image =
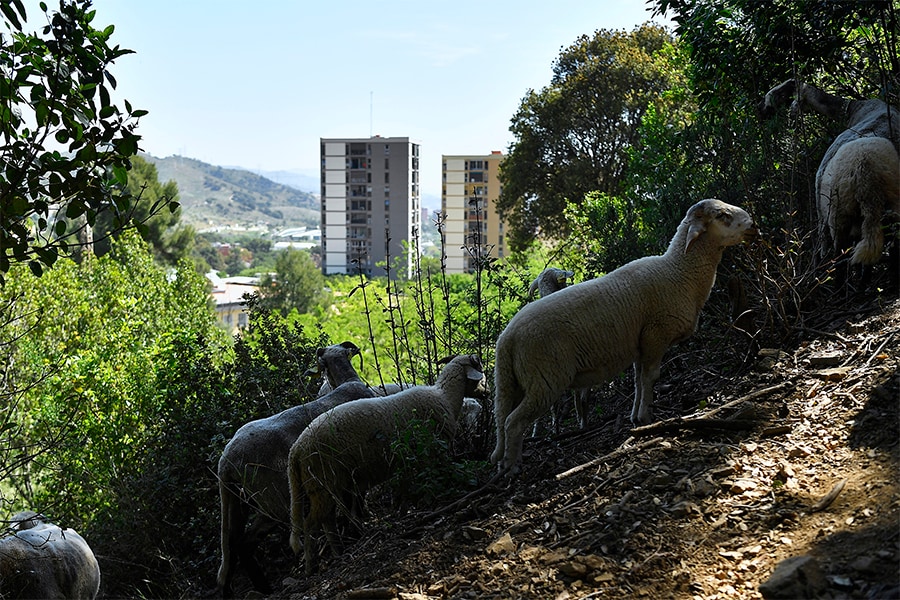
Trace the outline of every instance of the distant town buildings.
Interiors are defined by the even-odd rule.
[[[206,274],[206,278],[212,283],[211,296],[215,304],[218,322],[230,333],[235,334],[248,326],[248,316],[243,298],[244,294],[251,294],[257,291],[259,280],[255,277],[232,277],[222,278],[215,271],[211,271]]]
[[[289,248],[296,249],[313,249],[321,244],[321,229],[309,229],[305,227],[292,228],[285,229],[274,234],[273,239],[273,250],[281,250]]]
[[[502,258],[508,253],[505,243],[504,225],[496,211],[496,202],[500,193],[499,166],[505,156],[499,150],[487,155],[442,155],[442,212],[444,216],[446,267],[448,273],[465,273],[474,271],[477,259],[486,256]]]
[[[404,255],[403,242],[410,241],[414,233],[421,228],[419,177],[419,145],[404,137],[321,138],[321,243],[323,252],[322,269],[324,274],[356,274],[360,272],[370,276],[382,276],[387,272],[381,267],[390,259],[392,278],[398,274],[393,268],[397,259],[404,258],[402,268],[411,274],[414,257]]]

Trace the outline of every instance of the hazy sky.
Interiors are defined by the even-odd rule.
[[[116,61],[111,70],[118,82],[118,96],[149,112],[140,122],[141,149],[159,158],[177,154],[221,166],[238,166],[254,170],[295,170],[318,175],[320,137],[408,137],[420,144],[422,195],[440,196],[441,154],[484,154],[509,148],[509,122],[528,89],[540,89],[549,83],[554,58],[581,35],[604,29],[630,31],[651,18],[644,0],[462,0],[435,2],[430,0],[328,1],[294,0],[94,0],[96,29],[115,24],[113,43],[137,52]]]

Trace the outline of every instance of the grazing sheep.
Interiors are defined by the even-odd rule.
[[[635,370],[635,399],[631,417],[634,424],[650,422],[653,390],[664,352],[674,343],[689,337],[695,330],[700,313],[715,280],[716,269],[725,248],[739,243],[754,231],[752,219],[743,209],[710,198],[691,206],[663,255],[639,258],[599,278],[573,285],[525,306],[511,320],[497,340],[495,366],[495,414],[498,442],[490,460],[512,474],[518,473],[525,429],[545,412],[566,388],[586,388],[608,380],[633,363]]]
[[[218,463],[218,474],[221,508],[221,542],[222,558],[217,578],[218,591],[227,597],[232,594],[231,583],[238,558],[247,571],[255,588],[266,593],[271,589],[254,555],[255,547],[260,536],[277,524],[287,524],[289,520],[289,490],[286,470],[289,450],[296,439],[312,420],[326,411],[350,401],[377,396],[363,381],[346,381],[326,395],[308,403],[293,407],[275,415],[247,423],[239,429],[225,447]],[[247,532],[245,528],[252,509],[258,513],[257,519]]]
[[[307,370],[304,375],[324,378],[316,397],[321,397],[329,393],[340,385],[349,381],[362,381],[352,364],[351,359],[360,354],[360,350],[353,342],[346,341],[341,343],[317,349],[316,366]]]
[[[318,349],[316,367],[307,370],[305,375],[310,376],[316,375],[325,378],[316,397],[322,397],[341,384],[350,381],[362,381],[352,364],[351,359],[360,354],[359,348],[351,342],[346,341],[340,344]],[[411,386],[395,383],[370,386],[375,395],[383,396],[395,393]]]
[[[884,243],[882,222],[900,220],[900,111],[878,99],[852,100],[830,94],[810,85],[789,80],[767,92],[761,106],[763,114],[768,115],[791,99],[793,113],[807,107],[846,126],[825,152],[816,174],[816,200],[821,255],[845,250],[857,242],[850,258],[850,264],[869,265],[877,263],[880,259]]]
[[[340,543],[333,526],[337,511],[346,512],[347,498],[363,498],[368,488],[389,479],[395,465],[391,444],[413,420],[429,423],[436,435],[448,438],[455,433],[465,397],[485,393],[483,369],[480,360],[474,355],[454,357],[443,369],[433,386],[417,386],[377,400],[361,400],[339,406],[317,417],[297,439],[290,451],[288,471],[291,494],[291,545],[295,553],[300,552],[302,531],[306,573],[311,574],[314,564],[314,535],[324,527],[331,549],[338,554]]]
[[[543,270],[530,285],[528,295],[529,299],[534,297],[535,292],[540,292],[541,297],[544,297],[567,286],[568,281],[574,276],[574,272],[553,267],[550,267]]]
[[[541,272],[530,285],[528,295],[532,299],[537,290],[542,298],[567,286],[569,280],[574,276],[574,272],[553,267],[548,267]],[[576,413],[581,428],[587,427],[587,416],[586,405],[589,389],[574,390],[572,394]],[[551,418],[555,434],[559,434],[560,424],[563,410],[568,399],[568,393],[555,402],[551,413]],[[540,421],[535,421],[534,427],[532,431],[532,438],[540,434]]]
[[[31,511],[23,511],[11,517],[10,534],[0,538],[0,598],[92,599],[97,596],[100,584],[100,570],[96,558],[85,540],[72,529],[65,529],[44,520],[43,516]]]

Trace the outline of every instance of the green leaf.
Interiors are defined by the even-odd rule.
[[[43,267],[40,262],[33,260],[28,262],[29,268],[36,277],[41,277],[43,273]]]
[[[4,3],[0,3],[0,8],[5,16],[15,28],[16,30],[20,31],[22,30],[22,26],[18,16],[11,5],[6,2],[2,2]],[[24,10],[21,6],[21,3],[19,3],[19,7],[23,12],[23,18],[24,16]]]
[[[121,166],[117,166],[113,168],[113,175],[116,181],[119,185],[123,186],[127,185],[128,176],[127,169]]]
[[[56,221],[55,227],[56,235],[60,237],[66,233],[67,227],[67,222],[63,220]]]

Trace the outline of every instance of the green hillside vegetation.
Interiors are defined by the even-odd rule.
[[[144,158],[156,165],[160,182],[176,181],[178,188],[182,211],[182,221],[201,230],[219,227],[249,228],[261,226],[268,229],[302,226],[318,227],[320,219],[319,202],[314,195],[280,184],[245,170],[225,168],[208,164],[198,160],[179,156],[157,158],[147,154],[141,154]]]

